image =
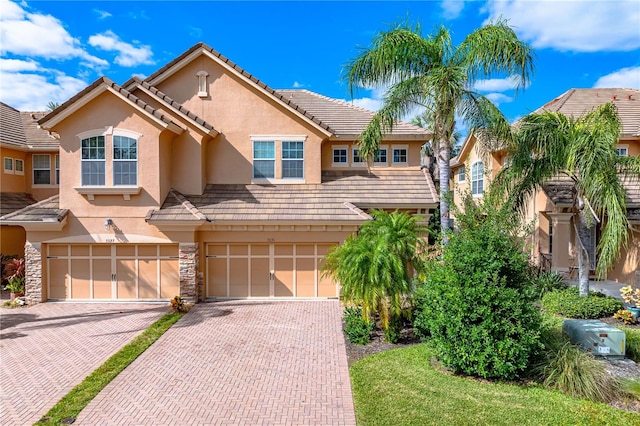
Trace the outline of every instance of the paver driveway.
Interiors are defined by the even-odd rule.
[[[168,305],[138,304],[102,304],[47,303],[25,308],[0,310],[0,422],[4,425],[30,425],[37,421],[68,392],[119,349],[168,311]]]
[[[341,330],[341,311],[338,300],[326,301],[255,302],[233,301],[198,304],[101,392],[78,417],[76,424],[93,425],[121,424],[134,425],[196,425],[211,424],[234,425],[355,425],[355,418],[344,342]]]

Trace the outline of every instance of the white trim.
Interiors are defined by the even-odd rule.
[[[32,154],[32,187],[42,187],[46,185],[50,185],[54,186],[51,182],[51,169],[52,171],[51,164],[51,155],[49,154]],[[35,183],[35,171],[37,170],[48,170],[49,172],[49,183]],[[48,169],[42,168],[36,168],[35,166],[35,162],[34,158],[37,156],[44,156],[48,157],[48,161],[49,165]]]
[[[457,171],[456,173],[457,177],[457,181],[458,183],[462,183],[466,181],[466,168],[463,164]]]
[[[407,166],[409,162],[409,149],[408,145],[392,145],[391,148],[391,156],[390,160],[392,165]],[[403,149],[406,151],[405,156],[406,161],[402,162],[401,161],[397,162],[395,160],[395,152],[393,152],[397,149],[399,150]]]
[[[305,142],[307,138],[307,135],[284,135],[281,134],[277,135],[248,135],[252,141],[300,141]]]
[[[629,145],[627,144],[617,144],[615,148],[616,148],[616,151],[620,157],[625,157],[629,156]],[[620,155],[618,152],[618,149],[626,151],[624,155]]]
[[[471,166],[470,182],[470,186],[472,193],[472,197],[482,197],[484,193],[485,187],[485,173],[484,166],[485,166],[484,162],[479,160],[479,161],[474,162]],[[473,193],[473,185],[474,181],[477,182],[482,182],[482,191],[477,193]],[[474,179],[474,166],[478,165],[479,163],[482,167],[482,172],[480,173],[480,177]]]
[[[18,158],[14,159],[14,173],[17,175],[23,175],[25,174],[24,169],[24,160],[22,159],[16,159]],[[22,165],[22,170],[18,170],[17,166],[18,164],[19,161]],[[60,154],[55,154],[58,155]]]
[[[85,186],[73,187],[77,192],[83,195],[87,195],[88,200],[94,200],[94,195],[123,195],[124,200],[130,200],[130,195],[138,195],[141,190],[141,186],[126,186]]]
[[[105,142],[106,140],[106,136],[112,133],[113,128],[111,127],[113,126],[107,126],[107,127],[95,129],[84,131],[76,135],[76,136],[80,142],[85,139],[92,137],[98,136],[102,136],[105,137]]]
[[[59,176],[60,166],[60,154],[54,154],[54,182],[56,186],[59,186],[60,182]]]
[[[281,153],[280,158],[281,165],[280,166],[281,177],[280,179],[289,183],[298,182],[302,180],[304,183],[305,177],[305,140],[294,140],[284,139],[280,141],[280,149]],[[294,158],[284,159],[284,143],[302,143],[302,158]],[[300,177],[297,176],[293,177],[284,177],[284,166],[285,162],[292,162],[294,161],[302,161],[302,176]]]
[[[112,133],[110,133],[114,136],[123,136],[138,140],[139,139],[143,136],[143,134],[133,131],[127,129],[117,128],[113,128]]]
[[[347,145],[334,145],[331,149],[331,155],[332,167],[349,167],[350,151],[349,146]],[[335,162],[335,150],[345,150],[346,152],[346,162],[342,162],[338,163]]]
[[[112,135],[111,150],[112,185],[115,187],[130,186],[138,186],[139,182],[139,139],[141,135],[135,132],[127,131],[122,131],[124,132],[119,132]],[[136,146],[136,155],[135,160],[131,159],[115,159],[115,142],[114,138],[117,136],[135,140]],[[115,183],[116,178],[115,164],[121,162],[131,162],[135,161],[136,168],[135,173],[135,184],[120,185]],[[138,135],[138,137],[133,137],[133,135]]]
[[[367,163],[365,158],[360,158],[361,159],[360,163],[355,161],[356,155],[356,153],[359,158],[360,156],[359,153],[359,147],[356,145],[352,145],[351,148],[351,163],[350,163],[352,167],[366,167]]]
[[[376,153],[380,152],[384,150],[386,152],[385,157],[386,155],[386,162],[376,162],[375,159],[376,154],[374,152],[373,159],[373,165],[379,167],[388,167],[389,165],[389,150],[388,145],[379,145],[377,151],[376,149]]]
[[[4,157],[3,160],[3,169],[5,174],[15,174],[15,165],[14,158],[10,157]],[[11,168],[9,169],[8,170],[6,166],[7,164],[7,160],[10,160]]]
[[[198,79],[198,91],[197,95],[202,98],[206,98],[209,94],[208,93],[207,76],[209,75],[206,71],[202,70],[198,72],[197,71],[196,75]]]

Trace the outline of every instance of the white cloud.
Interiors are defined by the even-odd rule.
[[[94,66],[107,67],[109,62],[91,55],[82,48],[79,41],[70,35],[59,20],[52,16],[27,12],[25,3],[18,4],[7,0],[0,0],[0,8],[3,12],[0,16],[0,38],[2,42],[1,47],[2,53],[10,53],[32,57],[41,57],[49,59],[61,59],[80,58]]]
[[[306,87],[306,85],[297,81],[294,81],[293,86],[293,88],[302,88]]]
[[[147,45],[142,45],[138,47],[123,41],[113,32],[109,30],[103,33],[90,36],[89,41],[90,45],[106,51],[113,51],[117,52],[115,63],[122,66],[131,67],[143,64],[153,64],[151,47]]]
[[[19,110],[26,111],[41,111],[46,110],[46,106],[50,101],[61,103],[65,101],[87,86],[87,82],[55,71],[50,71],[47,76],[43,74],[8,72],[5,68],[0,68],[0,91],[3,95],[3,102]]]
[[[623,88],[640,89],[640,66],[638,67],[630,67],[624,68],[599,78],[594,85],[595,88]]]
[[[464,0],[443,0],[440,5],[443,13],[443,17],[447,19],[454,19],[460,16],[461,13],[464,8],[465,4]]]
[[[640,8],[637,0],[597,1],[564,1],[542,0],[533,1],[521,0],[490,0],[484,8],[490,15],[489,19],[496,19],[501,16],[509,21],[509,25],[513,27],[521,38],[531,43],[534,48],[550,48],[562,51],[590,52],[605,51],[630,51],[640,47],[640,39],[638,30],[640,26]]]
[[[494,93],[489,93],[485,95],[485,97],[493,102],[494,104],[499,105],[503,103],[508,103],[513,101],[513,98],[509,96],[505,95],[501,93],[493,92]]]
[[[483,92],[492,91],[497,92],[501,92],[510,90],[515,89],[517,82],[518,77],[514,76],[509,76],[511,77],[490,79],[479,80],[474,83],[473,88],[475,90]]]
[[[36,71],[38,70],[39,66],[38,62],[34,61],[30,59],[26,60],[14,59],[10,59],[0,58],[0,69],[6,72]]]
[[[375,112],[381,108],[382,104],[382,100],[378,99],[370,98],[357,98],[359,99],[354,99],[350,101],[345,101],[355,106],[369,110]]]
[[[97,9],[93,9],[93,12],[97,14],[100,20],[105,19],[112,16],[113,15],[109,12],[103,10]]]

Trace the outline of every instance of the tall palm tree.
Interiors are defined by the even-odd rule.
[[[388,328],[390,317],[399,317],[406,300],[413,290],[412,271],[422,269],[421,255],[425,246],[424,236],[427,229],[417,222],[417,217],[397,212],[371,211],[372,220],[364,223],[356,235],[349,236],[343,244],[334,247],[325,259],[323,274],[331,277],[342,285],[342,296],[345,301],[361,306],[363,316],[368,322],[372,314],[378,313],[384,329]]]
[[[425,108],[434,116],[433,147],[436,152],[440,178],[440,202],[441,224],[443,233],[450,227],[448,201],[449,188],[451,137],[454,132],[456,112],[472,127],[492,130],[493,134],[505,138],[509,135],[508,124],[498,109],[490,100],[473,90],[474,83],[481,79],[501,75],[512,77],[515,89],[523,88],[527,85],[533,72],[533,51],[527,44],[521,41],[506,21],[498,20],[471,32],[458,46],[453,45],[449,30],[442,26],[426,38],[422,36],[419,25],[400,24],[375,36],[369,49],[365,50],[346,66],[344,77],[353,95],[355,88],[388,87],[384,93],[382,106],[359,138],[359,147],[363,156],[370,157],[376,150],[385,133],[391,132],[395,123],[417,107]]]
[[[640,179],[640,157],[619,157],[615,149],[621,132],[621,124],[614,104],[607,103],[580,117],[570,117],[557,112],[533,113],[522,118],[515,126],[514,144],[511,148],[511,165],[499,173],[493,184],[504,191],[515,208],[523,212],[528,200],[547,183],[562,176],[570,178],[575,188],[573,192],[573,220],[575,228],[579,279],[580,296],[588,296],[590,261],[584,242],[597,221],[602,223],[601,236],[597,248],[598,259],[596,271],[600,278],[613,265],[628,237],[628,222],[626,214],[625,193],[622,179]]]

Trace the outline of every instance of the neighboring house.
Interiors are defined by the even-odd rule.
[[[549,182],[527,205],[526,220],[535,222],[535,230],[532,241],[531,252],[532,258],[537,262],[546,262],[552,269],[564,272],[572,272],[578,266],[574,258],[574,235],[571,209],[573,185],[568,179],[559,178]],[[607,102],[612,102],[616,105],[622,124],[622,133],[617,148],[619,155],[640,156],[640,90],[615,88],[613,89],[572,89],[535,111],[555,111],[572,116],[579,116]],[[477,143],[476,134],[471,132],[463,144],[460,154],[451,161],[452,183],[455,204],[460,204],[460,191],[471,190],[474,196],[481,197],[488,184],[502,168],[508,166],[509,160],[505,150],[483,151]],[[626,182],[628,219],[630,223],[628,248],[623,250],[618,260],[606,278],[624,283],[640,285],[640,184],[636,182]],[[597,262],[596,247],[600,230],[596,227],[589,248],[593,266]]]
[[[167,300],[178,294],[190,301],[207,298],[248,297],[319,298],[339,296],[339,287],[319,274],[323,257],[333,245],[340,243],[368,219],[370,209],[400,210],[428,217],[439,201],[431,177],[421,168],[420,147],[432,136],[429,131],[401,122],[385,140],[370,167],[358,154],[357,137],[374,115],[369,111],[304,90],[274,90],[204,44],[198,44],[144,80],[134,78],[121,85],[102,77],[39,121],[40,125],[60,136],[60,194],[2,218],[2,224],[18,224],[26,229],[26,297],[31,304],[53,299],[96,300]]]
[[[21,112],[0,101],[0,157],[2,161],[2,170],[0,174],[0,218],[58,193],[59,167],[59,144],[56,136],[43,129],[36,122],[47,113],[39,112]],[[6,225],[0,220],[0,254],[23,256],[26,237],[24,227],[13,225]]]

